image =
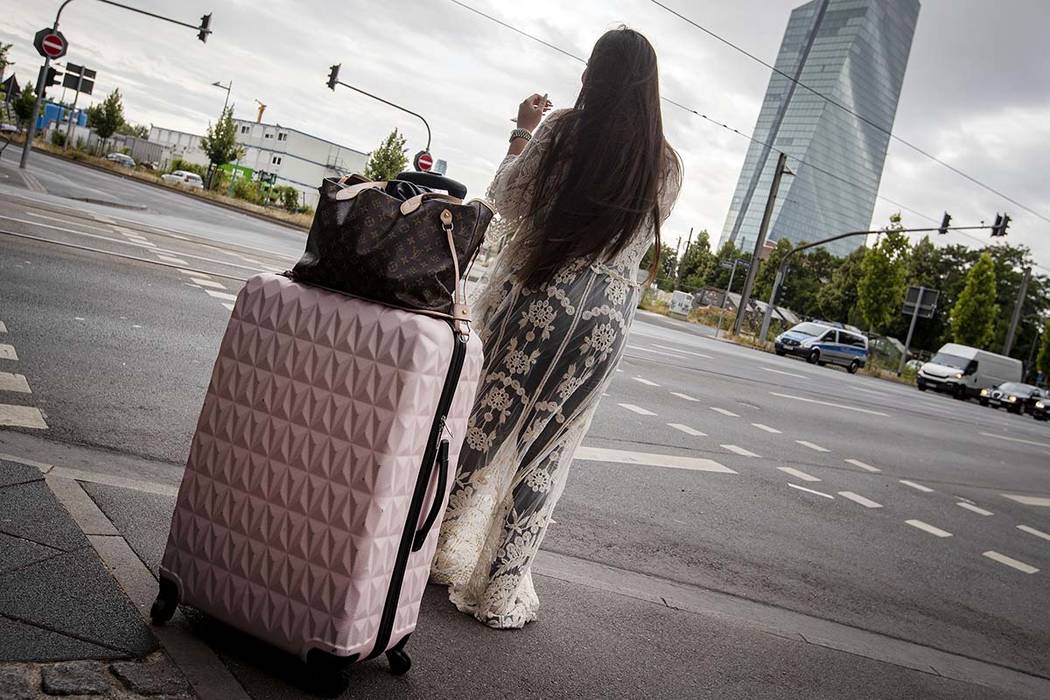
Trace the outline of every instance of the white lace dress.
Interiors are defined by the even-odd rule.
[[[508,155],[499,168],[488,193],[501,217],[489,234],[506,235],[508,242],[496,260],[489,282],[475,305],[474,313],[485,350],[484,368],[441,532],[431,580],[450,585],[450,599],[458,608],[494,628],[519,628],[535,618],[539,604],[529,569],[563,489],[575,449],[584,437],[601,397],[621,357],[640,294],[635,274],[653,236],[651,220],[613,261],[597,264],[571,260],[544,289],[525,289],[513,275],[533,243],[530,223],[524,216],[529,211],[540,160],[550,144],[552,125],[566,110],[550,114],[520,156]],[[666,217],[681,185],[676,168],[661,191],[661,213]]]

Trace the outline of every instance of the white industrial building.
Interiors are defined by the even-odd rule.
[[[245,155],[235,164],[256,171],[276,174],[278,185],[290,185],[300,191],[306,205],[316,208],[319,186],[324,178],[362,172],[368,157],[366,153],[319,138],[285,126],[235,119],[237,142],[245,148]],[[174,158],[179,158],[206,167],[210,162],[201,147],[201,135],[153,126],[150,131],[149,140],[170,147]]]

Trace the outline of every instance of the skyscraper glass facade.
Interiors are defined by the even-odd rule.
[[[889,140],[889,135],[776,72],[770,80],[719,244],[732,240],[742,250],[752,251],[768,196],[779,149],[789,155],[788,166],[795,175],[782,178],[768,233],[768,240],[812,241],[845,232],[869,228]],[[792,11],[775,65],[777,69],[848,108],[889,132],[892,128],[920,6],[918,0],[812,0]],[[826,245],[830,253],[843,256],[864,242],[859,236]]]

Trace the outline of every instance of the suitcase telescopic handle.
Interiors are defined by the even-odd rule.
[[[416,532],[412,547],[413,552],[419,551],[425,542],[443,506],[448,477],[449,445],[448,440],[442,440],[439,445],[436,462],[438,467],[438,479],[431,508],[425,520]]]

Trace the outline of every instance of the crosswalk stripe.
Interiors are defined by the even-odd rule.
[[[7,328],[4,322],[0,320],[0,333],[8,333]]]
[[[0,404],[0,426],[20,427],[36,429],[47,429],[48,427],[39,409],[33,407],[16,405]]]
[[[583,446],[578,449],[574,455],[574,459],[582,461],[591,461],[641,465],[699,471],[733,474],[737,472],[711,459],[658,454],[653,454]]]
[[[683,424],[675,423],[668,423],[668,426],[695,437],[706,437],[706,433],[700,431]]]
[[[9,344],[0,344],[0,360],[10,360],[17,361],[18,359],[17,353],[14,347]]]
[[[23,393],[32,393],[24,375],[4,372],[0,372],[0,391],[5,391]]]
[[[619,406],[625,409],[635,413],[639,415],[648,416],[655,416],[656,414],[648,410],[632,404],[620,403]]]
[[[229,301],[236,301],[236,295],[231,294],[210,289],[205,289],[204,291],[211,296],[215,298],[224,300]]]

